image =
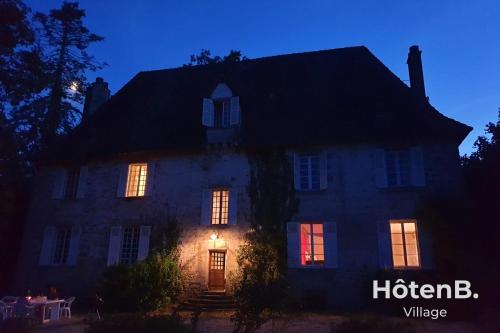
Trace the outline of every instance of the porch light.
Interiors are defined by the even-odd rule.
[[[215,241],[218,237],[216,233],[212,233],[211,237],[210,235],[211,240]]]

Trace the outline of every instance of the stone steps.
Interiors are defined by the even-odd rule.
[[[208,311],[227,310],[235,309],[234,298],[228,295],[224,292],[205,291],[196,297],[192,297],[187,299],[178,306],[178,311]]]

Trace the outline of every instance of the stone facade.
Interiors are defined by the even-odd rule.
[[[60,287],[62,293],[80,296],[90,295],[107,264],[111,226],[152,223],[150,217],[167,214],[178,218],[182,232],[182,263],[190,273],[192,279],[207,287],[209,251],[215,247],[226,251],[226,276],[236,269],[237,250],[249,228],[249,200],[246,187],[249,181],[249,164],[246,156],[232,149],[221,149],[193,155],[156,155],[140,160],[114,160],[89,162],[84,198],[71,200],[55,199],[51,197],[59,168],[45,167],[37,174],[16,282],[17,293],[24,293],[29,287],[34,293],[44,290],[49,283]],[[375,178],[375,153],[378,146],[364,145],[322,148],[327,160],[327,189],[297,193],[300,200],[300,209],[293,221],[302,222],[336,221],[338,264],[336,268],[293,268],[289,270],[290,283],[299,294],[309,295],[320,294],[327,296],[327,303],[332,306],[356,304],[362,301],[361,292],[364,279],[380,270],[377,224],[391,219],[414,218],[417,205],[426,197],[452,193],[460,189],[457,146],[450,143],[422,144],[426,185],[418,188],[377,188]],[[44,228],[49,225],[81,226],[81,233],[75,265],[45,266],[39,264],[44,232]],[[237,191],[237,225],[217,226],[201,225],[203,189],[224,186]],[[153,190],[150,196],[134,198],[117,197],[117,190],[121,166],[130,162],[146,162],[155,164]],[[433,269],[433,262],[429,235],[423,229],[419,233],[421,269]],[[216,241],[209,239],[216,232],[219,237]],[[232,289],[228,280],[227,290]],[[152,232],[159,229],[153,225]]]

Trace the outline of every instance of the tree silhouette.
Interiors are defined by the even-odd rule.
[[[186,64],[184,66],[202,65],[206,65],[220,63],[225,63],[238,62],[243,60],[247,60],[249,58],[242,56],[241,51],[237,50],[230,50],[229,54],[223,57],[217,56],[212,56],[210,50],[202,49],[198,55],[190,55],[190,61]]]

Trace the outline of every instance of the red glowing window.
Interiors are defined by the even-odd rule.
[[[301,261],[301,265],[307,266],[308,265],[324,265],[324,243],[323,224],[313,224],[309,223],[300,225]]]

